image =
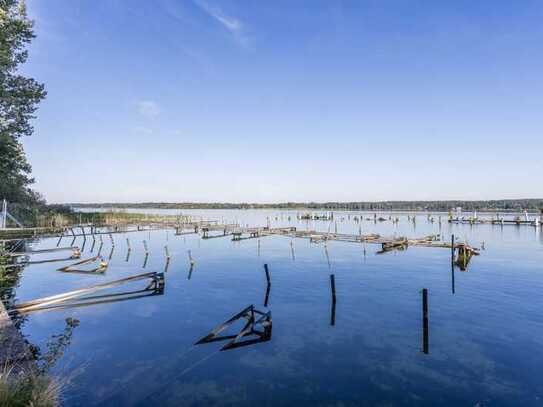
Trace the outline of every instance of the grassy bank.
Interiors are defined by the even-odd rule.
[[[121,211],[97,212],[77,212],[51,209],[51,210],[38,212],[34,213],[30,216],[26,216],[21,221],[25,227],[53,228],[70,226],[91,223],[97,225],[114,225],[161,222],[187,222],[191,220],[189,216],[147,214],[137,213],[129,213]],[[14,227],[14,224],[10,224],[9,227]]]
[[[0,373],[0,406],[19,407],[55,407],[60,405],[60,397],[62,385],[59,381],[51,377],[33,372],[21,372],[15,373],[14,367],[4,366]]]

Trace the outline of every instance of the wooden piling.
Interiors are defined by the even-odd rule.
[[[271,285],[271,280],[269,271],[268,266],[267,264],[264,264],[264,268],[267,281],[267,284],[270,285]]]
[[[455,269],[454,264],[455,244],[455,237],[453,233],[451,236],[451,274],[452,294],[455,294]]]
[[[428,354],[429,352],[429,329],[428,306],[428,289],[424,288],[422,290],[422,304],[423,326],[423,353]]]
[[[332,274],[330,275],[330,279],[332,298],[332,303],[335,304],[336,302],[336,291],[335,282],[335,278],[334,274]]]
[[[334,274],[331,274],[330,277],[331,290],[332,294],[331,315],[330,324],[331,326],[335,326],[336,303],[336,295],[335,282],[335,278]]]

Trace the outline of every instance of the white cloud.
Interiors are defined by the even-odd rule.
[[[218,7],[210,4],[202,0],[194,0],[195,4],[211,17],[221,24],[224,28],[230,32],[239,43],[245,47],[249,46],[250,44],[249,38],[246,35],[243,23],[238,19],[227,15]]]
[[[157,117],[160,113],[160,109],[157,103],[153,101],[149,100],[142,100],[137,103],[137,109],[139,113],[143,116],[147,118],[153,118]]]

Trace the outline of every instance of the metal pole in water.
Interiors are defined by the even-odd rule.
[[[267,284],[270,285],[271,285],[271,280],[269,271],[268,266],[267,264],[264,264],[264,268],[267,281]]]
[[[335,278],[334,273],[330,275],[330,280],[332,295],[331,316],[330,325],[333,326],[335,325],[336,302]]]
[[[336,291],[335,282],[335,278],[334,274],[331,274],[330,277],[331,288],[332,296],[332,301],[334,305],[336,302]]]
[[[422,299],[423,321],[423,353],[428,354],[429,352],[429,329],[428,306],[428,289],[424,288],[422,290]]]
[[[451,265],[452,293],[455,294],[455,279],[454,260],[454,256],[455,248],[454,250],[455,241],[455,237],[453,233],[451,236]]]

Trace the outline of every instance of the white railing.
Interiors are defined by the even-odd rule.
[[[5,229],[6,228],[7,218],[7,201],[4,199],[2,203],[2,211],[0,215],[0,227],[1,229]]]
[[[5,229],[7,226],[7,222],[8,218],[19,227],[23,227],[23,225],[14,217],[8,212],[7,207],[7,201],[3,198],[2,205],[2,212],[0,212],[0,229]]]

